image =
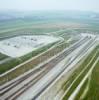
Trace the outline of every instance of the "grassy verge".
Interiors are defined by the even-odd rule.
[[[9,57],[5,55],[0,53],[0,60],[2,60],[6,58],[7,58]]]
[[[80,73],[87,65],[93,57],[98,48],[97,46],[89,55],[83,62],[79,67],[80,68],[77,68],[67,81],[63,84],[63,87],[62,87],[65,92],[66,90],[71,84],[74,80]],[[63,100],[67,100],[68,98],[74,90],[78,85],[79,83],[86,74],[88,70],[89,70],[91,66],[94,62],[98,56],[99,55],[95,56],[94,60],[92,61],[88,67],[84,72],[85,73],[81,74],[81,76],[77,79],[78,80],[74,82],[74,83],[67,93],[64,97]],[[67,83],[68,83],[68,84],[67,85]]]
[[[89,89],[84,99],[85,100],[98,100],[99,98],[99,62],[98,62],[93,71],[91,77],[90,86],[89,84]]]

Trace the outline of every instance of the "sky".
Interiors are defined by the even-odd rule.
[[[92,11],[99,12],[99,0],[0,0],[0,10],[12,10],[25,11],[40,10],[75,10],[88,11]]]

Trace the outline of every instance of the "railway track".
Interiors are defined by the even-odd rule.
[[[2,98],[6,95],[4,94],[8,94],[11,89],[13,89],[21,83],[32,76],[34,76],[37,72],[41,71],[41,73],[40,73],[31,80],[31,81],[24,85],[15,92],[8,96],[6,96],[8,97],[4,99],[7,100],[13,100],[11,99],[15,100],[16,97],[20,94],[20,95],[29,88],[33,85],[47,73],[56,65],[58,64],[56,63],[58,63],[62,60],[74,50],[80,46],[88,40],[88,38],[84,38],[83,40],[78,43],[74,45],[70,48],[63,52],[62,54],[58,55],[58,56],[47,63],[39,68],[40,69],[37,69],[34,71],[25,76],[18,80],[17,80],[10,84],[0,89],[1,93],[0,91],[0,94]],[[15,98],[14,96],[14,99],[12,98],[14,94]],[[18,95],[15,96],[16,93]]]
[[[93,41],[92,44],[88,43],[84,48],[86,49],[80,51],[70,62],[66,65],[67,66],[63,68],[61,72],[60,70],[60,74],[59,72],[57,76],[56,74],[56,78],[55,76],[44,88],[35,95],[33,96],[32,100],[37,100],[35,99],[39,100],[40,99],[36,99],[45,91],[43,90],[47,89],[48,85],[49,87],[51,83],[52,84],[55,80],[56,79],[63,73],[65,69],[71,65],[78,57],[86,53],[89,48],[93,45],[94,45],[95,42],[92,40]],[[20,100],[20,99],[19,98],[19,100]]]

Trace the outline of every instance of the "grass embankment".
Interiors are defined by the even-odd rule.
[[[7,58],[9,57],[5,55],[0,53],[0,60],[2,60],[6,58]]]
[[[87,93],[85,97],[84,96],[84,100],[98,100],[99,98],[99,62],[98,62],[93,71],[92,70],[90,85],[89,83],[89,88]],[[99,56],[99,55],[98,54],[98,56]]]
[[[70,88],[69,90],[64,97],[63,100],[67,100],[68,98],[78,85],[84,76],[85,76],[88,71],[97,58],[99,53],[94,58],[91,63],[88,65],[89,62],[90,62],[93,57],[95,55],[96,51],[97,51],[98,47],[95,48],[83,62],[74,72],[70,77],[64,84],[63,86],[64,93],[67,89],[81,72],[85,68],[87,69],[80,75],[80,77],[78,77],[77,81],[74,82],[74,84]],[[88,65],[88,66],[87,66]],[[87,68],[86,67],[87,67]]]

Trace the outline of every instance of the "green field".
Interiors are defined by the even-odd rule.
[[[0,54],[0,60],[2,60],[6,58],[7,58],[9,57],[1,53]]]
[[[77,78],[77,81],[74,82],[74,84],[71,86],[68,92],[66,93],[66,95],[64,96],[63,100],[67,100],[70,97],[71,93],[73,93],[74,90],[75,90],[76,87],[79,85],[80,82],[80,83],[84,76],[87,74],[88,71],[89,71],[89,69],[90,69],[95,61],[99,57],[99,52],[96,54],[97,51],[98,51],[99,47],[98,45],[90,54],[90,55],[84,60],[83,63],[80,64],[80,66],[74,71],[73,74],[69,77],[69,79],[64,83],[63,87],[62,87],[65,92],[70,85],[74,80],[81,72],[85,68],[86,70]],[[93,97],[95,98],[98,98],[96,96],[99,96],[97,93],[96,96],[94,97],[94,94],[90,96],[91,93],[95,93],[96,91],[95,89],[97,88],[97,85],[95,85],[96,83],[98,84],[97,80],[96,81],[92,81],[98,77],[95,77],[95,73],[93,69],[94,75],[92,74],[91,82],[90,82],[90,88],[93,88],[93,89],[89,89],[87,96],[85,98],[84,100],[93,100]],[[82,87],[76,97],[75,97],[75,100],[79,100],[81,95],[81,96],[84,90],[86,90],[86,86],[88,82],[88,80],[87,79],[83,86]],[[95,67],[95,69],[99,66],[99,63],[96,65],[97,67]],[[95,56],[94,59],[93,59],[93,56]],[[92,62],[89,64],[90,61]],[[97,100],[97,99],[94,99],[94,100]],[[91,96],[93,96],[92,98]],[[96,57],[95,54],[96,54]],[[69,81],[69,83],[68,82]],[[69,84],[69,83],[71,83]],[[93,60],[92,59],[93,59]],[[91,60],[92,60],[92,61]],[[97,74],[96,74],[97,75]],[[93,77],[94,77],[94,78]],[[95,86],[94,86],[95,85]]]

